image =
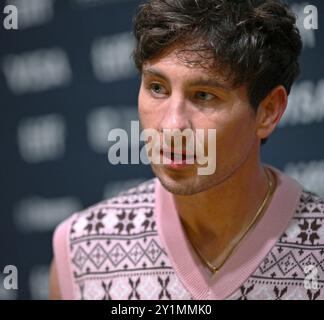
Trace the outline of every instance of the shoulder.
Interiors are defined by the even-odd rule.
[[[324,293],[324,201],[317,195],[306,190],[302,190],[294,213],[286,229],[262,262],[251,276],[240,289],[238,294],[242,300],[248,296],[251,299],[324,299]]]
[[[120,267],[120,263],[125,255],[127,244],[139,237],[156,237],[157,232],[154,217],[155,189],[155,178],[141,184],[135,187],[124,191],[115,197],[101,201],[81,211],[75,213],[59,225],[54,232],[53,243],[55,262],[60,291],[63,299],[68,298],[74,298],[79,291],[76,279],[86,275],[90,276],[99,272],[103,275],[107,273],[109,268],[116,270]],[[109,254],[112,262],[106,259]],[[106,264],[102,263],[106,260]]]
[[[149,228],[152,221],[150,221],[153,215],[155,200],[155,178],[142,183],[137,186],[121,192],[115,197],[101,201],[85,209],[74,214],[64,221],[57,227],[55,232],[57,236],[62,238],[64,234],[69,234],[70,240],[78,237],[87,236],[95,234],[118,234],[134,232],[139,229],[144,228]]]
[[[322,198],[318,195],[312,192],[307,190],[303,190],[303,191],[300,198],[299,208],[297,210],[297,214],[302,215],[314,214],[318,214],[320,218],[321,217],[324,218],[324,199]]]
[[[285,224],[286,226],[284,231],[278,241],[280,244],[285,243],[291,244],[293,246],[317,247],[324,246],[324,200],[319,195],[304,188],[298,181],[275,168],[271,166],[268,166],[274,173],[277,179],[281,204],[279,203],[277,210],[290,210],[291,215]],[[284,205],[282,204],[287,204],[288,209]]]
[[[293,243],[304,245],[319,246],[324,246],[324,200],[316,194],[306,190],[303,190],[300,196],[295,213],[285,233],[282,238],[283,241]]]

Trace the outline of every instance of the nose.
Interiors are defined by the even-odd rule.
[[[190,121],[187,113],[185,99],[181,96],[176,96],[172,96],[168,99],[168,103],[166,103],[161,119],[160,126],[160,130],[168,129],[173,130],[182,130],[190,128]]]
[[[170,97],[165,105],[164,112],[162,115],[160,125],[160,131],[162,134],[161,141],[165,147],[174,148],[179,148],[182,144],[182,151],[187,140],[182,136],[184,129],[191,129],[190,115],[187,108],[185,99],[180,95],[175,95]],[[192,139],[191,136],[188,142],[189,144]]]

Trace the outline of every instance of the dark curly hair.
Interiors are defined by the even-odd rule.
[[[299,32],[296,26],[296,18],[287,5],[279,0],[150,0],[146,3],[139,6],[139,10],[134,18],[134,32],[136,43],[133,56],[136,67],[141,72],[145,61],[158,57],[173,45],[177,45],[185,51],[196,52],[197,60],[184,60],[190,65],[198,65],[202,67],[208,67],[210,71],[225,71],[234,87],[247,84],[248,95],[251,106],[256,110],[261,102],[273,88],[279,85],[283,85],[289,95],[293,83],[299,74],[299,67],[298,58],[301,52],[302,44]]]

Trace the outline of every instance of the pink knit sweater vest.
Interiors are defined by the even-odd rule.
[[[174,205],[172,194],[165,190],[157,179],[153,179],[127,191],[112,199],[106,200],[73,215],[58,226],[54,232],[53,245],[62,299],[173,299],[324,299],[324,202],[318,196],[301,188],[299,184],[276,169],[268,166],[276,176],[277,186],[269,206],[259,222],[247,235],[223,266],[214,276],[204,267],[187,240]]]

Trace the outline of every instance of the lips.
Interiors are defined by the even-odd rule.
[[[171,162],[184,163],[190,161],[191,163],[195,161],[196,158],[195,154],[189,153],[191,152],[176,153],[172,150],[168,149],[169,150],[161,150],[160,152],[161,156],[171,160]]]

